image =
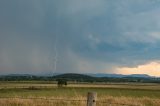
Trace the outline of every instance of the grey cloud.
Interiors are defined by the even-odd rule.
[[[160,5],[159,0],[139,0],[135,1],[125,0],[120,1],[118,0],[114,1],[108,0],[63,0],[59,1],[45,0],[7,0],[0,0],[0,15],[1,13],[0,22],[0,73],[34,73],[65,72],[96,72],[104,70],[109,70],[106,72],[113,72],[114,67],[119,66],[135,66],[150,61],[159,60],[159,41],[158,34],[160,26],[159,15]],[[54,46],[57,38],[57,49],[58,53],[57,70],[54,70],[54,63],[55,55]]]

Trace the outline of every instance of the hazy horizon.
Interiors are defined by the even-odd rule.
[[[62,73],[104,73],[127,74],[147,74],[153,76],[160,76],[160,13],[160,0],[87,0],[12,0],[0,0],[0,75],[5,74],[29,74]]]

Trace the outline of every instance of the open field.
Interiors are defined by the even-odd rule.
[[[70,84],[66,87],[60,88],[58,88],[54,82],[10,82],[4,83],[6,82],[1,82],[0,85],[1,90],[0,91],[0,106],[29,106],[27,105],[34,106],[85,106],[86,104],[86,98],[87,92],[97,92],[98,95],[97,106],[107,106],[107,103],[113,103],[112,106],[122,106],[119,104],[124,104],[142,106],[160,106],[160,85],[158,84],[138,84],[134,83],[126,84],[128,83],[122,84],[111,83],[109,84]],[[113,104],[116,103],[118,104]]]

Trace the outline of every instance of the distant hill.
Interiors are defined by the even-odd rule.
[[[160,82],[160,78],[151,77],[151,76],[144,74],[135,74],[129,75],[113,74],[101,74],[103,73],[99,74],[80,74],[72,73],[68,73],[66,74],[62,74],[51,77],[56,80],[59,79],[65,79],[69,81],[85,82],[151,82],[149,83],[154,82]]]
[[[50,77],[48,76],[61,77],[65,77],[78,78],[76,77],[80,78],[79,77],[85,78],[83,77],[91,77],[89,78],[93,77],[91,78],[96,77],[101,78],[101,77],[116,78],[121,78],[130,77],[145,78],[152,78],[155,76],[150,76],[146,74],[132,74],[128,75],[118,74],[111,74],[99,73],[93,74],[89,73],[85,74],[69,73],[62,73],[64,74],[60,73],[52,73],[54,74],[49,74],[39,75],[25,74],[15,74],[1,75],[0,76],[0,77],[4,76],[2,77],[8,76],[12,77],[13,76],[18,76],[18,77],[22,76],[26,77],[33,76],[40,76],[44,77],[42,76],[47,77],[47,76]]]
[[[120,78],[131,77],[144,78],[150,78],[154,76],[150,76],[146,74],[133,74],[129,75],[117,74],[106,74],[102,73],[99,73],[95,74],[86,74],[94,77],[102,77],[115,78]]]
[[[52,77],[55,79],[66,79],[72,81],[76,80],[79,81],[91,81],[96,79],[97,78],[87,75],[83,74],[69,73],[65,73],[67,74],[62,74],[54,76]]]
[[[130,74],[132,75],[127,75],[127,77],[132,77],[145,78],[150,78],[154,76],[150,76],[146,74]]]
[[[111,78],[109,77],[120,78],[125,77],[125,75],[119,74],[106,74],[102,73],[99,73],[95,74],[86,74],[94,77],[108,77]]]
[[[139,82],[148,83],[146,82],[153,83],[160,83],[160,78],[154,77],[144,74],[133,74],[129,75],[113,74],[102,74],[104,73],[96,74],[81,74],[73,73],[59,74],[57,73],[52,75],[48,76],[43,75],[45,76],[39,75],[40,76],[25,74],[18,74],[2,75],[0,77],[0,81],[57,81],[59,79],[64,79],[68,81],[85,82]]]

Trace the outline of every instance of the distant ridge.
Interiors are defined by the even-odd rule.
[[[145,74],[132,74],[128,75],[118,74],[113,74],[99,73],[94,74],[90,73],[86,73],[85,75],[85,73],[81,74],[77,73],[53,73],[52,75],[50,74],[46,74],[42,75],[44,74],[39,75],[27,74],[15,74],[1,75],[0,76],[46,76],[44,77],[51,76],[57,76],[58,77],[67,76],[65,77],[69,76],[76,77],[76,76],[91,77],[95,77],[99,78],[103,77],[114,78],[124,78],[129,77],[144,78],[153,78],[156,76],[152,76]]]
[[[84,74],[68,73],[64,74],[62,74],[54,76],[52,77],[56,79],[62,79],[60,78],[71,80],[85,80],[83,79],[91,80],[95,79],[95,77]]]
[[[152,77],[154,76],[150,76],[146,74],[132,74],[127,76],[131,77],[135,77],[148,78]]]
[[[118,74],[106,74],[102,73],[99,73],[95,74],[86,74],[94,77],[103,77],[116,78],[120,78],[131,77],[144,78],[150,78],[154,76],[150,76],[146,74],[132,74],[128,75]]]
[[[23,74],[17,74],[1,75],[0,77],[0,81],[56,81],[60,79],[67,80],[67,81],[82,82],[91,82],[89,83],[98,82],[133,82],[148,83],[146,82],[151,83],[160,83],[160,78],[158,77],[154,77],[144,74],[133,74],[129,75],[113,74],[102,74],[104,73],[96,74],[85,74],[71,73],[67,73],[61,74],[55,73],[57,74],[48,75],[50,76],[40,75]]]

